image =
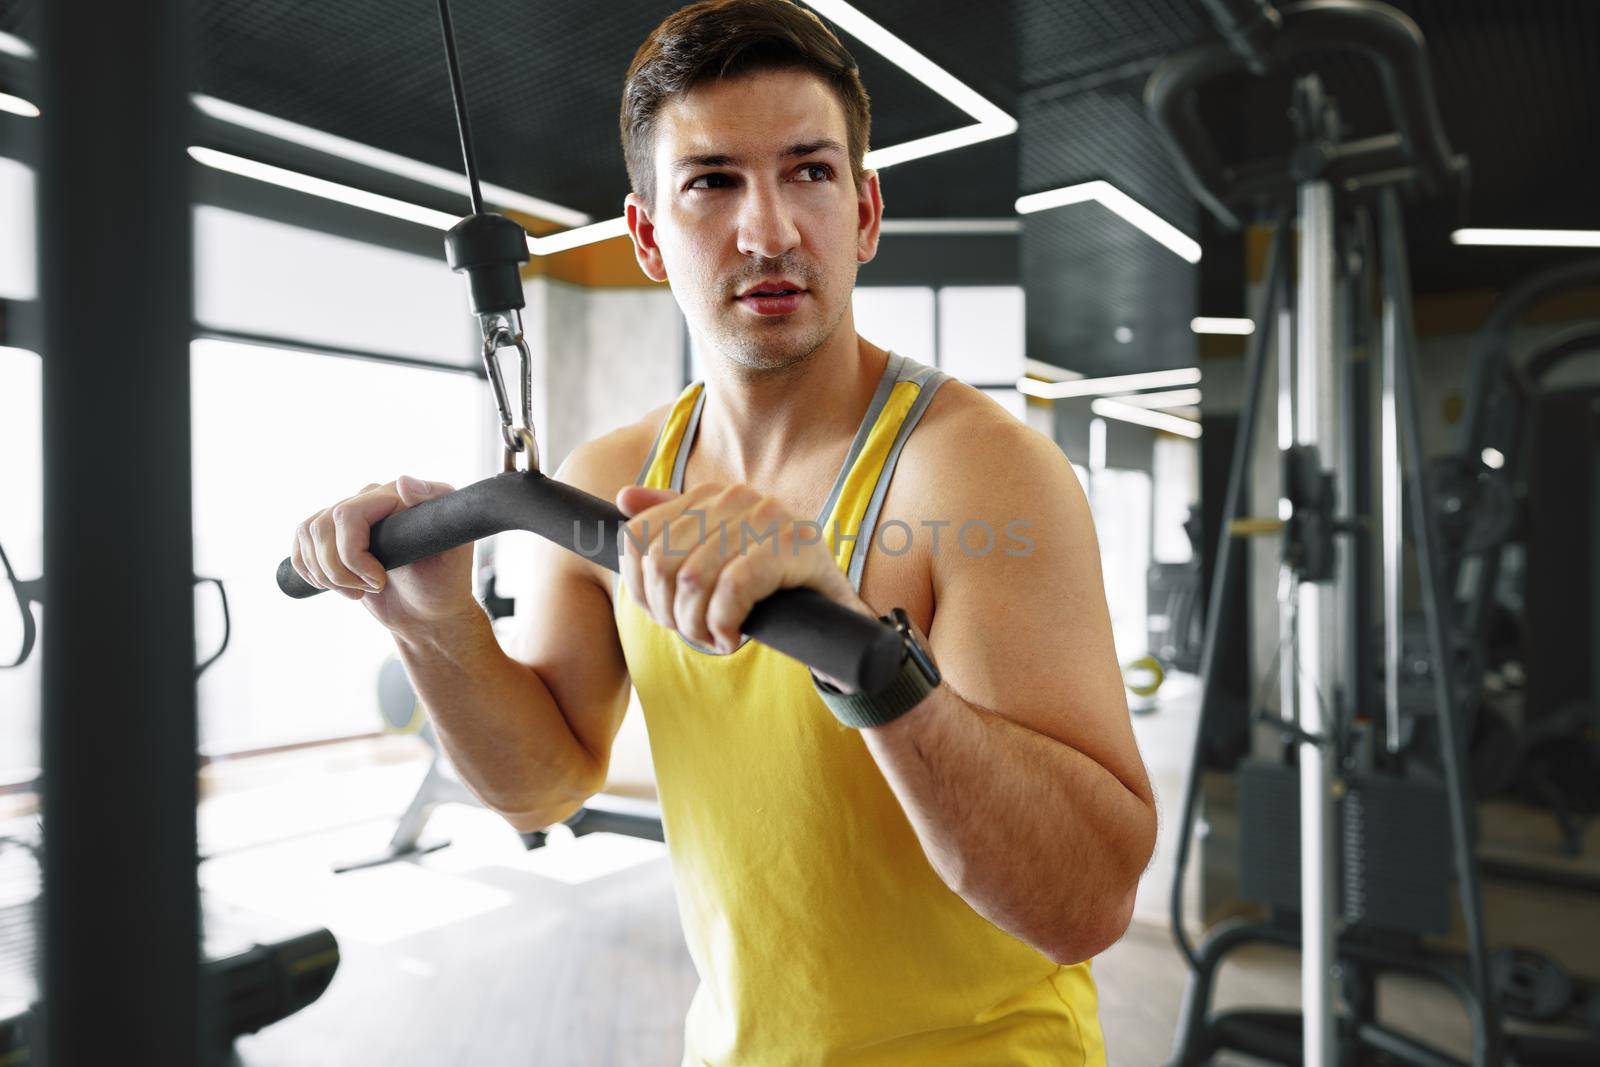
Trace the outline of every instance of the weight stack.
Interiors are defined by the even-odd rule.
[[[1413,934],[1446,934],[1450,928],[1453,875],[1447,801],[1442,784],[1365,773],[1345,778],[1346,792],[1335,804],[1335,840],[1338,887],[1337,912],[1347,927]],[[1246,761],[1239,768],[1240,853],[1241,896],[1287,913],[1300,913],[1299,775],[1295,766],[1269,761]]]

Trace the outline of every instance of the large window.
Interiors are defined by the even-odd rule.
[[[41,364],[36,353],[0,346],[0,469],[6,474],[5,505],[0,508],[0,542],[20,580],[37,578],[43,567],[42,511],[43,507],[42,469]],[[0,784],[31,780],[39,762],[39,658],[36,652],[22,668],[0,671]],[[11,663],[22,646],[22,622],[10,590],[0,584],[0,663]]]
[[[202,677],[199,690],[202,746],[208,754],[376,730],[376,677],[393,643],[360,604],[329,594],[305,601],[288,600],[275,586],[273,568],[289,551],[293,528],[309,514],[374,482],[383,482],[404,473],[461,486],[487,474],[492,433],[482,382],[468,375],[202,340],[192,346],[195,568],[200,576],[224,578],[232,605],[233,639],[228,653]],[[218,619],[205,610],[197,620],[200,654],[216,647]]]
[[[934,290],[924,287],[856,287],[853,296],[853,314],[857,332],[868,341],[924,363],[934,364],[938,361],[934,314],[935,308]]]
[[[250,334],[262,334],[466,366],[478,361],[477,339],[466,306],[464,283],[437,258],[419,256],[210,206],[195,208],[195,317],[202,325]]]

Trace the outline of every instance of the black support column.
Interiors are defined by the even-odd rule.
[[[187,5],[175,0],[115,4],[52,0],[42,4],[40,197],[46,602],[43,633],[44,917],[42,1062],[58,1065],[126,1063],[182,1065],[200,1062],[199,921],[196,881],[196,734],[193,631],[188,341],[191,283],[187,134]]]

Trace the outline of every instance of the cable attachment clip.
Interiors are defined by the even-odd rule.
[[[481,316],[484,336],[482,356],[500,422],[500,431],[504,449],[503,470],[509,472],[517,470],[516,457],[520,452],[525,458],[524,471],[535,472],[539,470],[540,460],[532,415],[532,356],[523,333],[518,312],[510,311],[503,315]],[[516,348],[519,357],[518,377],[520,388],[520,424],[514,423],[509,399],[499,362],[499,353],[506,348]]]
[[[505,452],[504,470],[515,471],[517,454],[526,456],[525,471],[538,471],[539,459],[532,420],[532,361],[519,314],[525,303],[519,267],[529,259],[526,233],[517,222],[500,214],[481,212],[465,218],[446,234],[446,258],[452,270],[467,276],[470,305],[482,328],[482,357],[498,413]],[[497,356],[502,349],[515,347],[520,357],[520,426],[514,422],[510,404]]]

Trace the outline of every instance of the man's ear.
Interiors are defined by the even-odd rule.
[[[869,262],[875,257],[880,237],[884,208],[879,178],[876,171],[866,170],[857,189],[858,227],[858,262],[864,264]]]
[[[625,199],[625,219],[637,261],[644,274],[653,281],[666,282],[668,277],[661,251],[656,241],[655,227],[650,217],[648,208],[637,194],[629,193]]]

